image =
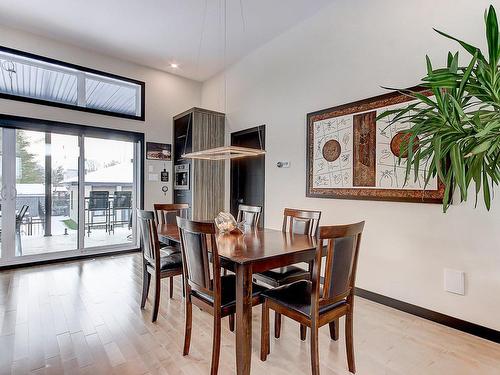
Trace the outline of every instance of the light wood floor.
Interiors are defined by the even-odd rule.
[[[139,307],[141,279],[140,257],[136,254],[0,272],[0,374],[80,374],[208,374],[211,351],[212,320],[208,314],[193,308],[193,333],[190,356],[182,357],[183,323],[183,307],[180,282],[176,281],[174,299],[169,301],[165,282],[158,321],[154,324],[150,322],[150,303],[143,312]],[[356,302],[354,334],[358,375],[395,374],[414,375],[431,374],[482,374],[500,374],[500,345],[358,298]],[[260,333],[260,308],[254,308],[253,323],[253,345],[252,374],[310,374],[308,342],[300,342],[298,324],[285,319],[281,340],[271,339],[271,353],[266,363],[259,361]],[[327,327],[323,327],[320,339],[320,356],[322,374],[348,374],[343,337],[337,342],[330,341]],[[234,348],[234,335],[229,331],[226,318],[223,325],[220,374],[235,374]]]

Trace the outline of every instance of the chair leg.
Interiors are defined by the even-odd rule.
[[[148,271],[147,273],[146,267],[144,264],[143,275],[143,285],[141,301],[141,309],[143,309],[145,305],[148,295],[151,277],[151,276]]]
[[[154,293],[153,311],[152,316],[152,322],[154,322],[157,320],[159,308],[160,301],[161,287],[161,280],[160,276],[157,271],[154,277],[155,284]]]
[[[220,311],[218,314],[217,311],[214,315],[214,322],[213,343],[212,354],[211,371],[211,375],[217,375],[219,362],[220,353],[221,333],[221,322]]]
[[[300,338],[303,342],[304,341],[306,340],[307,330],[307,326],[301,324],[300,327]]]
[[[355,374],[355,360],[354,355],[353,332],[353,314],[352,309],[346,316],[345,326],[346,342],[346,347],[348,366],[350,372]]]
[[[311,363],[312,375],[320,375],[319,360],[318,335],[318,329],[317,325],[313,322],[311,329],[311,339],[310,337],[311,343],[310,341],[311,347]]]
[[[275,338],[280,338],[281,326],[281,314],[275,312]]]
[[[267,356],[270,352],[270,348],[269,317],[269,309],[267,308],[267,304],[265,301],[262,305],[262,311],[261,334],[261,355],[260,357],[261,361],[266,361]]]
[[[170,279],[169,290],[169,296],[171,300],[173,297],[173,290],[174,286],[173,281],[173,277],[168,278]]]
[[[186,296],[185,289],[184,276],[182,273],[181,277],[182,287],[182,295],[184,299]]]
[[[329,323],[330,336],[332,340],[337,341],[339,338],[339,320],[337,317],[337,319]]]
[[[183,355],[185,356],[189,354],[190,344],[191,339],[192,317],[192,304],[189,296],[185,298],[185,333],[184,342]]]
[[[231,332],[234,332],[235,327],[234,314],[230,314],[232,315],[229,315],[229,328]]]

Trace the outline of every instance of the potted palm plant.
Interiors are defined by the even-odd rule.
[[[447,65],[441,68],[435,68],[427,55],[427,74],[420,83],[430,91],[430,96],[410,90],[399,90],[415,99],[408,106],[382,113],[379,118],[391,116],[390,123],[401,122],[409,124],[405,141],[402,145],[400,155],[407,155],[406,164],[406,179],[413,178],[412,170],[417,171],[422,164],[427,162],[428,172],[426,178],[426,185],[431,177],[439,177],[446,187],[443,209],[445,213],[451,203],[450,196],[456,188],[459,192],[461,201],[467,201],[469,187],[474,184],[476,201],[481,190],[485,206],[490,210],[493,187],[500,182],[500,73],[499,69],[500,51],[500,40],[497,17],[494,7],[490,6],[485,14],[486,36],[488,53],[484,54],[481,49],[440,31],[434,30],[443,36],[459,43],[471,57],[467,66],[459,66],[459,54],[448,52]]]

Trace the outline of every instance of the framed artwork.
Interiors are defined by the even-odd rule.
[[[171,144],[166,144],[150,142],[146,142],[146,159],[151,160],[171,161]]]
[[[389,126],[390,117],[376,122],[377,116],[385,110],[407,106],[413,99],[397,91],[367,99],[307,114],[307,197],[378,200],[435,203],[442,203],[444,195],[444,186],[438,178],[432,178],[424,190],[427,163],[422,161],[416,182],[413,175],[405,182],[406,170],[405,155],[399,155],[401,150],[400,146],[406,136],[401,132],[409,128],[408,124],[397,122]],[[430,96],[431,94],[420,87],[410,88]]]

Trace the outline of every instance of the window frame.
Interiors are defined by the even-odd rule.
[[[99,76],[105,80],[107,78],[137,85],[140,87],[140,116],[91,108],[76,105],[30,97],[11,94],[0,92],[0,99],[12,100],[55,107],[115,117],[130,119],[134,120],[145,121],[145,82],[98,70],[78,65],[19,50],[3,46],[0,46],[0,52],[3,52],[31,59],[42,62],[53,64],[60,67],[72,69],[82,73],[87,73]]]

